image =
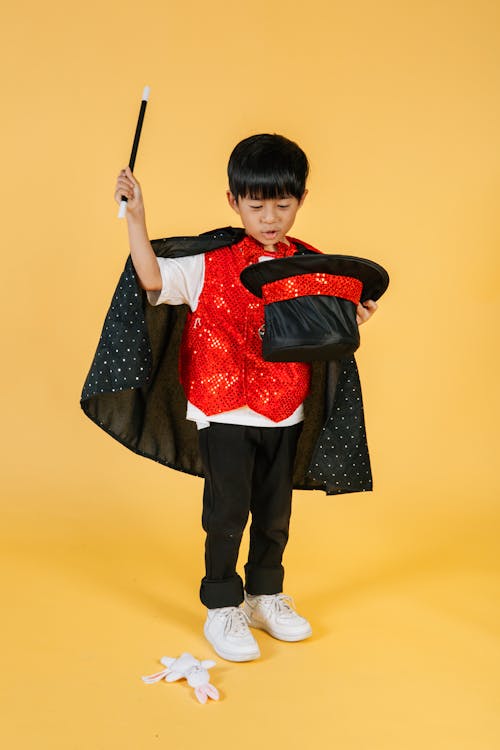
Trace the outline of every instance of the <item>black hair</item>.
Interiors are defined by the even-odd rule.
[[[292,196],[300,200],[304,192],[309,169],[307,157],[301,148],[294,142],[278,134],[259,134],[248,137],[237,144],[230,156],[228,166],[229,189],[235,198],[244,197],[259,200],[282,198]]]

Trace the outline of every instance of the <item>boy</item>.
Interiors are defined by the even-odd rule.
[[[248,626],[259,627],[282,641],[299,641],[312,635],[309,622],[294,610],[291,599],[282,593],[284,571],[281,560],[288,538],[295,455],[304,417],[303,402],[310,389],[310,364],[268,362],[262,359],[260,340],[263,303],[247,291],[238,279],[241,271],[250,264],[295,254],[296,246],[287,236],[307,195],[306,182],[309,167],[306,156],[297,144],[279,135],[262,134],[249,137],[235,146],[228,164],[229,188],[226,195],[230,206],[239,216],[246,233],[240,241],[211,253],[175,258],[157,257],[148,237],[141,187],[128,168],[121,171],[116,182],[115,201],[127,196],[127,219],[131,257],[140,286],[146,291],[150,305],[188,305],[191,311],[183,333],[180,355],[180,377],[187,400],[187,419],[196,422],[205,479],[202,522],[206,534],[205,551],[206,569],[199,596],[208,609],[204,634],[220,657],[234,661],[255,660],[261,652]],[[239,547],[249,512],[252,516],[249,555],[245,570],[245,589],[236,569]],[[378,307],[373,300],[357,306],[357,325],[366,321]]]

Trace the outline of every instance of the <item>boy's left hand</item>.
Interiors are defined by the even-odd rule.
[[[358,326],[367,321],[373,314],[377,310],[378,306],[376,302],[372,300],[368,300],[361,304],[361,303],[357,305],[357,313],[356,318]]]

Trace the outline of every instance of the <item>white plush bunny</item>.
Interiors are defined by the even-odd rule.
[[[183,653],[179,658],[163,657],[159,660],[168,668],[157,673],[147,676],[143,676],[142,679],[145,683],[150,684],[157,682],[164,678],[167,682],[171,682],[186,678],[189,685],[194,688],[196,696],[199,702],[203,704],[207,702],[208,696],[214,700],[219,700],[219,692],[209,681],[209,674],[208,669],[215,666],[216,662],[211,660],[206,660],[200,661],[196,659],[189,653]]]

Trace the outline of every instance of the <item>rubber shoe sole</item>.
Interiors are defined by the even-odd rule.
[[[297,633],[289,632],[285,630],[281,631],[277,628],[272,626],[265,622],[254,618],[251,606],[245,602],[243,606],[248,618],[249,626],[266,632],[276,639],[289,642],[295,642],[307,639],[312,636],[312,629],[310,625],[302,631]]]
[[[222,658],[229,661],[240,662],[251,661],[260,657],[260,651],[258,646],[256,650],[245,653],[235,653],[227,651],[214,643],[207,631],[207,623],[204,624],[204,635],[216,653]]]
[[[276,639],[289,642],[295,642],[307,639],[312,636],[312,627],[302,633],[292,634],[277,630],[264,623],[257,622],[251,619],[249,625],[254,628],[262,630],[266,632]]]

